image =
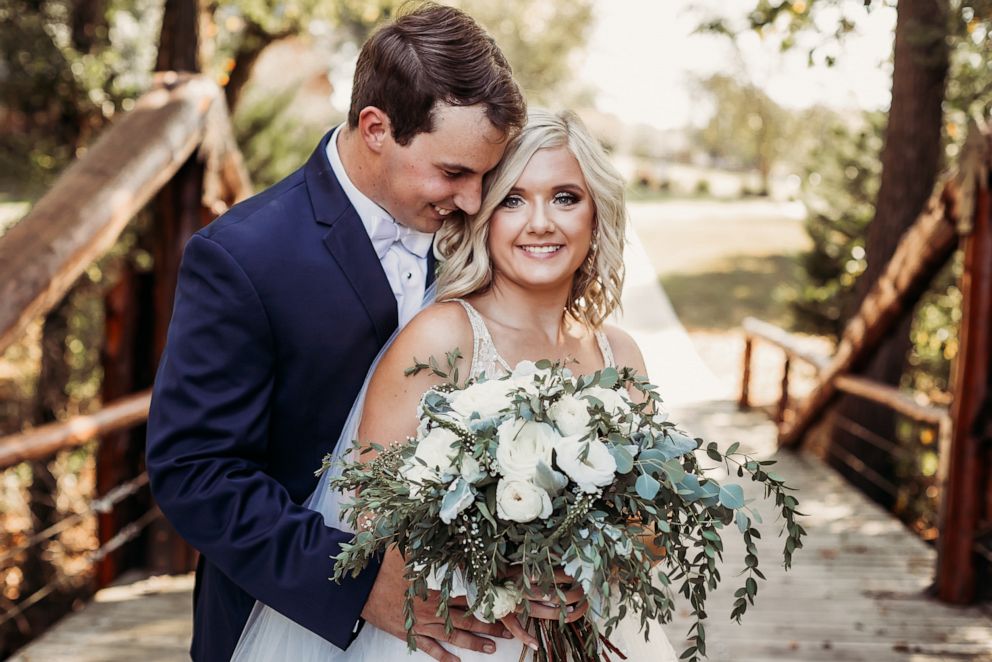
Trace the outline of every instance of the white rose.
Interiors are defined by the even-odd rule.
[[[591,396],[602,402],[605,410],[611,416],[628,412],[631,407],[630,403],[624,395],[620,391],[594,386],[581,391],[581,397]]]
[[[588,403],[584,400],[565,394],[549,408],[549,414],[561,433],[566,436],[577,435],[583,435],[588,432],[590,417],[588,410]]]
[[[445,428],[434,428],[417,443],[414,455],[425,462],[427,466],[441,474],[453,473],[452,461],[457,454],[460,441],[457,435]]]
[[[550,497],[546,491],[526,481],[501,479],[497,485],[496,501],[497,507],[497,515],[500,519],[524,523],[529,522],[537,518],[545,518],[550,516],[552,512],[552,505]]]
[[[498,444],[496,456],[500,472],[505,478],[517,480],[531,480],[535,475],[538,462],[543,459],[549,466],[551,463],[552,451],[560,436],[550,424],[512,419],[504,422],[498,427]]]
[[[439,482],[440,478],[436,472],[416,462],[406,464],[400,471],[400,475],[409,483],[410,497],[413,499],[421,498],[421,491],[427,482]]]
[[[516,386],[504,380],[489,380],[476,383],[463,390],[453,393],[450,401],[452,410],[467,420],[474,412],[484,419],[496,416],[503,410],[509,407],[512,402],[508,392]]]
[[[580,441],[578,435],[561,439],[556,448],[558,466],[563,471],[577,484],[582,491],[589,493],[596,493],[598,488],[612,484],[617,467],[615,461],[607,446],[598,440],[586,441]],[[584,460],[580,457],[588,444],[588,451]]]

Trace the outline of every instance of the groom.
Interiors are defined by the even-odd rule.
[[[376,32],[363,47],[357,65],[348,121],[324,138],[306,164],[283,181],[239,205],[192,237],[184,253],[167,345],[157,375],[148,423],[147,464],[153,492],[163,512],[189,543],[201,552],[196,574],[192,659],[212,662],[229,659],[256,599],[343,649],[354,640],[364,619],[397,636],[405,636],[402,608],[406,588],[402,565],[387,562],[339,585],[329,581],[333,558],[351,535],[325,526],[321,516],[301,505],[317,485],[313,472],[338,436],[373,359],[395,328],[416,313],[432,275],[431,234],[450,218],[478,211],[483,174],[497,165],[509,137],[525,123],[525,105],[506,60],[492,39],[466,14],[429,3]],[[493,642],[472,633],[504,634],[501,626],[482,624],[468,617],[449,635],[433,613],[435,605],[427,604],[418,617],[418,645],[436,659],[453,660],[439,642],[481,650]]]

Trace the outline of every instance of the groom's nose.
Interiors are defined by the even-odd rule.
[[[482,175],[472,175],[464,178],[454,197],[454,204],[466,214],[470,215],[475,214],[479,210],[481,202]]]

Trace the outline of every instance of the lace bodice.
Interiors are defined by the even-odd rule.
[[[470,376],[474,378],[484,374],[488,377],[494,377],[507,373],[512,372],[512,368],[499,353],[494,343],[484,320],[479,312],[469,303],[462,299],[453,299],[463,306],[468,316],[473,332],[473,350]],[[602,330],[598,328],[595,332],[597,343],[604,360],[604,365],[608,367],[616,367],[612,348],[606,335]]]

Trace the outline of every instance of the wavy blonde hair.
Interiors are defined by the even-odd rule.
[[[484,178],[481,207],[475,215],[443,224],[435,239],[435,254],[441,262],[438,278],[437,301],[445,301],[486,291],[492,285],[493,271],[488,245],[490,219],[522,174],[529,161],[538,150],[565,146],[577,160],[594,205],[595,215],[593,237],[589,252],[575,275],[565,310],[577,320],[598,329],[610,314],[619,307],[624,277],[623,253],[627,220],[623,180],[610,162],[603,148],[592,136],[576,114],[570,111],[555,113],[544,110],[531,110],[524,129],[510,142],[500,164]]]

